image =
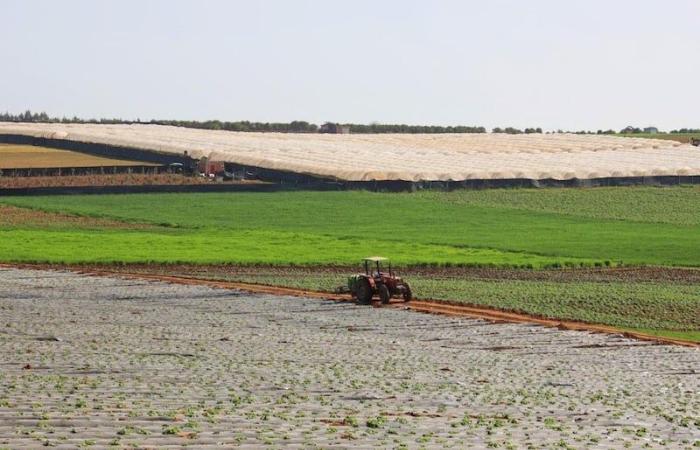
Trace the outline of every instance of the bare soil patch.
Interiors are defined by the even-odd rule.
[[[214,184],[212,180],[202,177],[192,177],[179,174],[135,174],[130,174],[71,175],[55,176],[11,177],[0,177],[0,188],[10,189],[56,187],[78,187],[101,186],[153,186],[172,185],[177,186]],[[236,181],[237,184],[252,184],[258,182],[252,181]]]
[[[7,205],[0,205],[0,227],[14,227],[19,226],[23,227],[52,228],[96,228],[119,229],[144,229],[155,228],[155,226],[148,224],[130,223],[98,218],[70,215],[16,207]]]

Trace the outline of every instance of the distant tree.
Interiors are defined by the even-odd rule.
[[[689,134],[700,133],[700,129],[684,128],[683,128],[675,130],[671,130],[670,133],[675,134]]]
[[[619,132],[622,134],[634,134],[643,133],[643,130],[638,127],[628,126],[626,127]]]
[[[318,131],[318,126],[305,121],[294,121],[290,123],[289,130],[290,132],[303,133],[312,133]]]

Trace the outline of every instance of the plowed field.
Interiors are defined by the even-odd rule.
[[[517,324],[503,324],[311,299],[248,294],[233,290],[111,278],[88,277],[67,273],[0,268],[0,448],[77,447],[180,448],[184,447],[305,448],[692,448],[700,440],[699,351],[627,339],[622,337]]]

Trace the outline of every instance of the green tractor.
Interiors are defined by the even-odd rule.
[[[351,294],[360,304],[369,304],[374,296],[377,295],[383,304],[387,304],[393,297],[401,297],[406,302],[410,301],[413,297],[411,289],[408,283],[395,275],[391,268],[391,264],[387,258],[375,256],[363,259],[365,272],[349,277],[348,282],[348,287]],[[388,266],[388,271],[383,271],[383,265]]]

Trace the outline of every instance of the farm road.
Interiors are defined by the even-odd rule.
[[[636,341],[617,336],[422,314],[391,308],[375,308],[311,299],[272,296],[205,287],[79,275],[70,272],[0,269],[0,448],[32,448],[47,444],[55,448],[104,447],[200,448],[214,446],[313,448],[486,448],[569,447],[576,448],[690,448],[700,440],[700,352],[695,349]]]

